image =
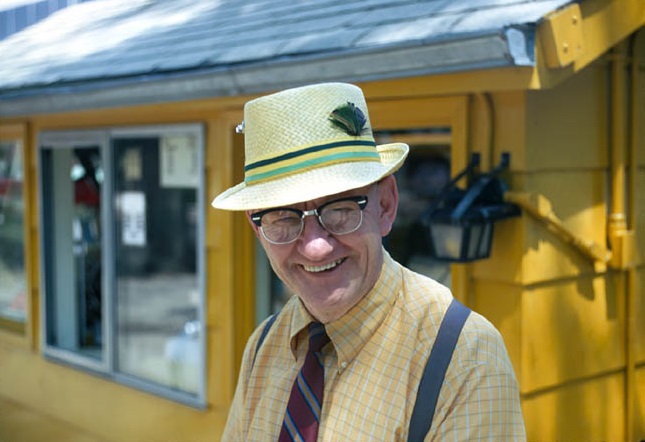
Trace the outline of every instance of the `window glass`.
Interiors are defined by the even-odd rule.
[[[200,314],[200,290],[198,282],[197,256],[198,180],[199,175],[198,142],[196,134],[177,133],[164,135],[119,137],[113,140],[116,212],[115,223],[116,303],[117,357],[118,371],[191,393],[198,393],[203,361]]]
[[[103,333],[101,216],[103,171],[101,151],[98,145],[72,145],[59,145],[42,151],[43,199],[45,238],[45,282],[47,294],[46,309],[46,339],[48,345],[73,352],[94,359],[103,359]]]
[[[374,134],[378,144],[397,142],[404,142],[410,146],[409,156],[401,168],[395,173],[399,190],[399,203],[397,217],[390,233],[384,242],[386,248],[393,258],[405,266],[419,273],[428,276],[451,288],[451,272],[449,263],[438,261],[432,258],[431,246],[428,240],[428,232],[421,219],[444,187],[450,180],[450,128],[430,128],[421,130],[383,131]]]
[[[24,210],[22,144],[18,141],[1,141],[0,146],[0,306],[0,318],[24,324],[26,317],[26,287],[24,253]]]

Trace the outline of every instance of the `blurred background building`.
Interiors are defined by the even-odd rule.
[[[291,296],[273,274],[243,215],[210,209],[212,196],[243,179],[243,138],[235,133],[246,100],[275,90],[322,81],[349,81],[364,88],[377,142],[404,141],[411,146],[410,159],[397,174],[401,192],[400,215],[384,246],[401,262],[450,286],[457,298],[489,318],[502,333],[517,374],[529,440],[645,440],[645,76],[645,3],[641,0],[427,0],[297,1],[267,0],[97,0],[86,2],[4,2],[0,6],[0,397],[110,441],[219,441],[231,400],[246,339],[257,324]],[[510,163],[497,174],[505,184],[502,199],[520,209],[522,215],[490,223],[492,251],[481,259],[441,261],[430,236],[430,209],[441,201],[446,184],[469,164],[476,153],[479,165],[455,185],[463,189],[507,158]]]

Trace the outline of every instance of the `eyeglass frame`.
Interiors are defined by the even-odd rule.
[[[304,211],[294,208],[282,207],[267,209],[250,215],[252,222],[258,226],[264,238],[271,244],[280,245],[290,244],[296,241],[301,235],[304,230],[304,221],[306,216],[316,216],[321,227],[330,234],[340,236],[355,232],[361,227],[363,220],[363,212],[368,203],[368,195],[360,195],[358,196],[351,196],[340,198],[326,202],[314,209]],[[343,201],[353,201],[359,206],[360,219],[356,227],[349,231],[341,233],[335,233],[329,230],[322,221],[321,212],[326,206]],[[300,230],[293,240],[286,242],[276,242],[269,239],[266,235],[262,226],[262,217],[267,214],[276,211],[288,211],[297,214],[300,220]]]

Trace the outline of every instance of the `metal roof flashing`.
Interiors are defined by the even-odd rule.
[[[535,66],[535,26],[530,25],[509,27],[504,30],[504,35],[508,46],[509,55],[512,59],[515,66]]]

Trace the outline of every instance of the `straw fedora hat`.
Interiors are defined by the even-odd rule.
[[[213,200],[212,205],[216,208],[228,210],[248,210],[278,207],[312,200],[368,185],[396,171],[406,158],[409,148],[403,143],[376,145],[372,132],[366,103],[361,89],[354,85],[342,83],[324,83],[290,89],[250,101],[244,106],[244,122],[238,126],[238,132],[243,132],[245,139],[245,178],[243,182],[223,192]]]

